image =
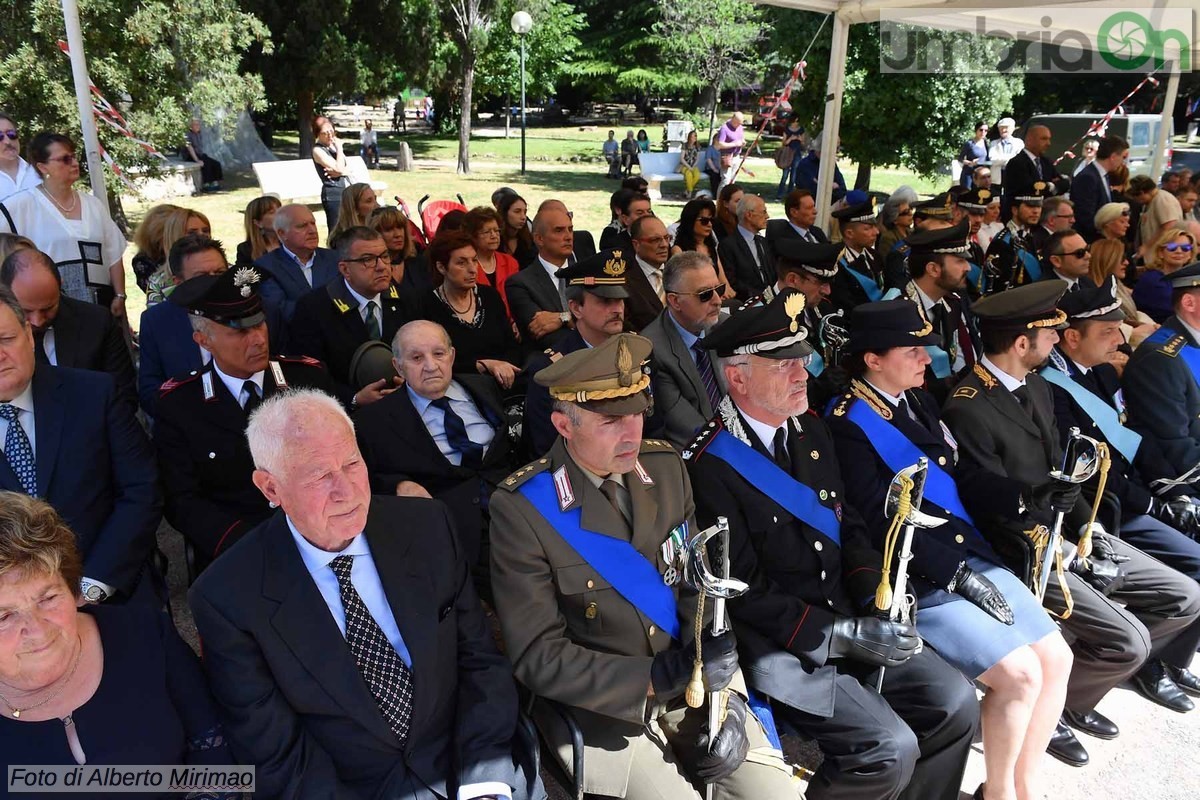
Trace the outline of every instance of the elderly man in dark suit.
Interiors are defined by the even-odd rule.
[[[385,378],[363,387],[352,385],[351,364],[358,349],[369,340],[389,342],[411,313],[392,282],[388,251],[381,234],[371,229],[359,226],[350,228],[339,236],[337,255],[340,276],[300,298],[291,324],[288,349],[295,354],[313,357],[325,364],[334,380],[340,398],[348,400],[351,408],[374,402],[395,387]],[[264,281],[264,305],[266,287],[270,282]]]
[[[160,388],[169,378],[199,369],[209,362],[210,355],[194,342],[187,313],[179,305],[163,302],[146,309],[141,316],[139,341],[140,351],[137,391],[140,406],[147,415],[153,416]],[[227,258],[219,242],[198,234],[190,234],[173,243],[167,263],[177,284],[199,276],[219,274],[228,268]]]
[[[663,309],[665,296],[663,272],[664,266],[670,255],[671,241],[664,223],[656,217],[648,216],[634,221],[629,230],[633,248],[633,263],[626,274],[626,287],[630,295],[625,304],[625,314],[631,330],[640,330],[654,320]]]
[[[1100,140],[1094,161],[1075,176],[1071,188],[1071,200],[1075,205],[1076,227],[1090,243],[1100,237],[1100,233],[1095,229],[1094,218],[1100,207],[1114,200],[1107,176],[1125,162],[1129,151],[1129,143],[1120,136],[1110,135]]]
[[[356,414],[356,432],[374,493],[435,498],[444,502],[451,512],[468,564],[486,574],[487,556],[481,545],[488,521],[488,496],[515,466],[502,403],[496,382],[487,375],[453,374],[454,350],[446,330],[434,322],[419,320],[405,324],[397,333],[392,344],[394,363],[406,386]]]
[[[782,238],[797,238],[808,243],[819,243],[828,242],[828,237],[816,224],[817,209],[815,199],[807,189],[795,189],[787,195],[784,202],[785,218],[767,221],[765,238],[773,250],[776,241]]]
[[[505,285],[509,304],[514,320],[527,341],[536,342],[543,347],[556,347],[571,331],[571,317],[561,282],[554,273],[570,264],[574,245],[572,219],[563,208],[550,207],[539,211],[533,222],[533,237],[538,249],[537,257],[524,269],[509,278]]]
[[[281,246],[259,258],[254,265],[269,278],[263,283],[262,294],[269,315],[282,336],[293,316],[298,300],[312,289],[320,288],[338,275],[338,259],[334,251],[318,246],[320,236],[315,218],[307,206],[300,204],[288,204],[275,211],[273,226]]]
[[[734,234],[724,237],[718,248],[718,254],[723,264],[728,278],[739,296],[747,297],[762,292],[764,288],[774,283],[776,277],[772,254],[766,239],[761,234],[767,224],[768,214],[765,203],[762,198],[755,195],[746,194],[737,202],[736,213],[738,224]]]
[[[703,346],[703,337],[720,319],[725,286],[720,284],[711,260],[705,255],[691,250],[673,255],[666,263],[664,274],[667,307],[641,333],[653,343],[654,378],[652,387],[656,407],[665,422],[667,440],[681,450],[691,441],[697,431],[715,412],[716,406],[724,392],[724,379],[709,353]]]
[[[123,333],[112,314],[98,305],[77,300],[62,294],[60,274],[53,261],[41,251],[23,248],[11,254],[0,267],[0,284],[10,289],[19,301],[34,332],[36,357],[39,363],[105,372],[113,376],[121,396],[132,404],[136,402],[135,371]]]
[[[154,603],[151,582],[143,579],[161,516],[161,504],[154,461],[149,442],[135,418],[133,407],[120,399],[112,376],[103,373],[35,363],[33,332],[18,301],[7,288],[0,289],[0,489],[27,493],[51,503],[75,533],[83,561],[82,597],[89,602],[101,602],[112,597]]]
[[[251,417],[247,434],[255,464],[254,483],[281,512],[254,530],[200,577],[188,596],[204,646],[204,662],[215,698],[224,711],[225,731],[239,762],[256,765],[257,792],[270,797],[402,797],[417,800],[545,797],[536,777],[513,762],[517,699],[509,665],[495,647],[445,506],[417,497],[371,497],[366,466],[356,446],[352,423],[337,402],[321,392],[301,390],[268,399]]]

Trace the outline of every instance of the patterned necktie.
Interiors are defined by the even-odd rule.
[[[358,668],[387,723],[403,747],[407,740],[411,719],[413,696],[412,673],[388,640],[372,616],[351,581],[353,556],[342,555],[334,558],[329,565],[337,579],[346,620],[346,640]]]
[[[712,408],[715,412],[721,396],[715,377],[711,359],[701,340],[697,340],[691,348],[695,356],[696,365]]]
[[[254,381],[249,379],[243,382],[242,393],[247,396],[242,406],[247,417],[262,403],[258,393],[258,388]]]
[[[373,340],[382,340],[382,334],[379,317],[378,309],[374,300],[367,302],[365,317],[365,323],[368,337]]]
[[[4,443],[4,455],[25,492],[32,497],[37,497],[36,465],[32,448],[28,438],[18,419],[21,410],[10,404],[0,404],[0,418],[6,420],[8,425]]]
[[[452,408],[449,397],[443,396],[430,403],[444,412],[444,427],[447,439],[450,445],[461,457],[461,466],[478,469],[482,464],[484,448],[469,438],[464,421]]]

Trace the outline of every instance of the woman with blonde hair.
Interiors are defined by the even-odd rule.
[[[276,196],[264,195],[250,201],[244,212],[244,229],[246,239],[236,247],[235,267],[249,266],[264,255],[278,248],[280,243],[273,227],[274,214],[281,206],[281,202]]]
[[[163,301],[177,282],[165,263],[174,243],[188,234],[200,234],[211,237],[211,225],[207,216],[197,210],[185,208],[178,208],[166,218],[163,226],[162,245],[164,256],[164,264],[147,281],[147,308]]]
[[[328,246],[332,246],[333,242],[340,233],[352,227],[365,226],[366,221],[374,210],[380,207],[376,194],[370,185],[366,183],[353,183],[342,191],[339,213],[337,220],[327,239]]]
[[[1155,321],[1161,323],[1172,315],[1172,287],[1166,277],[1196,260],[1196,240],[1190,232],[1180,227],[1170,227],[1162,232],[1145,254],[1145,268],[1136,283],[1132,296],[1138,308],[1146,313]]]
[[[166,266],[167,254],[163,247],[164,228],[168,219],[181,208],[177,205],[165,203],[154,206],[148,210],[134,232],[133,238],[137,251],[132,260],[132,265],[139,288],[148,293],[148,283],[154,273]]]
[[[410,221],[400,208],[393,206],[383,206],[371,212],[366,221],[365,226],[380,233],[388,250],[393,282],[403,292],[409,292],[418,297],[433,289],[427,267],[419,257],[411,231]]]
[[[1092,243],[1090,249],[1089,276],[1097,286],[1103,285],[1111,274],[1116,278],[1117,297],[1125,317],[1122,326],[1122,331],[1131,346],[1135,347],[1160,327],[1146,314],[1138,310],[1131,291],[1125,283],[1129,262],[1124,242],[1117,238],[1103,238]]]

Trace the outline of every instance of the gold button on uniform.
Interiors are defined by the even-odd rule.
[[[590,589],[594,588],[594,581],[589,579],[586,585],[588,589]]]
[[[963,535],[959,534],[954,537],[956,538],[955,539],[956,543],[960,544],[964,543],[965,539],[964,539]]]
[[[594,603],[589,603],[585,610],[585,618],[589,620],[595,619],[598,613],[598,608],[597,604],[593,602]]]
[[[648,632],[650,636],[654,636],[657,631],[656,627],[653,625],[651,625],[648,630]]]
[[[937,460],[938,464],[944,466],[947,462],[945,456],[939,456]]]

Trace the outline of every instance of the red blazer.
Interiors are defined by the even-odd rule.
[[[498,291],[504,303],[505,309],[510,321],[513,319],[506,292],[506,283],[508,278],[519,271],[519,264],[511,254],[495,251],[496,264],[495,271],[492,275],[488,275],[477,260],[478,269],[476,278],[477,283],[490,286]]]

